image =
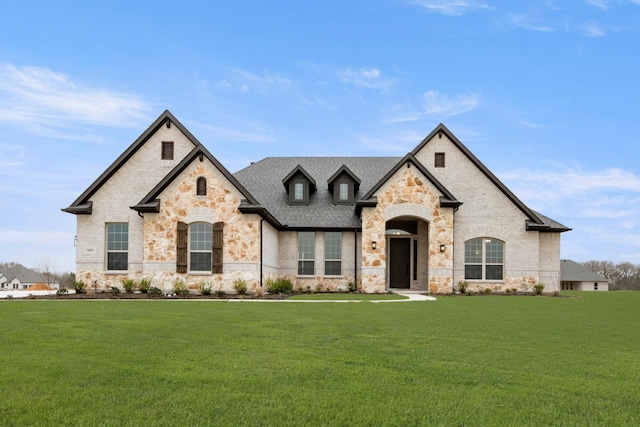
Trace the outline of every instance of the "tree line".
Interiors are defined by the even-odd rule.
[[[640,264],[634,264],[630,262],[623,262],[615,264],[610,261],[601,261],[591,260],[580,264],[599,274],[607,278],[609,282],[609,290],[640,290]]]

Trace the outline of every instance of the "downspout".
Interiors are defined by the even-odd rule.
[[[356,290],[357,288],[357,256],[358,252],[357,239],[357,229],[354,229],[354,283]]]
[[[451,253],[452,263],[452,294],[454,294],[455,278],[455,214],[459,208],[460,207],[456,207],[453,209],[452,222],[452,243],[451,247],[452,255]]]
[[[260,288],[264,287],[263,286],[263,223],[265,219],[265,218],[261,216],[260,225]]]

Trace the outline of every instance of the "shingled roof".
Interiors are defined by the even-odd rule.
[[[268,157],[247,167],[234,174],[240,183],[256,198],[260,205],[264,207],[284,226],[289,229],[361,229],[361,222],[353,205],[335,205],[327,182],[345,165],[361,182],[354,199],[359,199],[378,183],[401,159],[400,157]],[[290,205],[287,193],[282,185],[282,180],[299,165],[318,183],[316,192],[311,195],[309,205]]]
[[[607,278],[599,274],[594,272],[586,267],[571,260],[561,260],[561,281],[580,282],[608,282]]]

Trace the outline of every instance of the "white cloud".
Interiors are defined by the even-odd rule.
[[[457,95],[453,97],[449,97],[441,94],[438,91],[430,90],[423,95],[423,101],[422,105],[425,115],[441,118],[445,118],[451,116],[456,115],[470,111],[476,108],[480,104],[477,95]]]
[[[197,127],[203,130],[203,135],[206,136],[206,140],[210,140],[214,141],[218,140],[229,141],[251,142],[258,143],[267,143],[274,142],[275,138],[267,134],[267,131],[263,129],[258,129],[254,132],[249,132],[232,128],[216,126],[202,123],[193,123],[192,126]]]
[[[598,25],[592,22],[587,22],[582,24],[580,28],[584,35],[588,37],[602,37],[606,35],[606,31]]]
[[[522,28],[534,31],[543,32],[552,32],[554,28],[544,25],[533,22],[533,18],[526,15],[520,14],[514,14],[510,16],[512,24]]]
[[[395,79],[382,76],[382,72],[375,68],[365,69],[367,68],[353,69],[350,67],[338,70],[337,74],[341,82],[361,87],[372,89],[388,90],[396,84],[396,80]]]
[[[480,1],[470,0],[415,0],[413,3],[428,10],[429,12],[452,16],[459,16],[471,11],[479,9],[487,9],[490,7],[485,3]]]
[[[587,0],[586,3],[602,10],[607,10],[608,8],[608,1],[606,0]]]
[[[45,133],[49,130],[68,126],[69,122],[108,126],[121,126],[133,124],[134,120],[145,116],[148,106],[134,95],[116,92],[105,89],[92,87],[74,82],[67,75],[40,67],[18,67],[5,63],[0,66],[0,122],[23,126],[33,133]],[[56,130],[51,134],[56,136]]]

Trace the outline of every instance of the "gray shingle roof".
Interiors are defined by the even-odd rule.
[[[352,229],[361,227],[360,219],[352,205],[334,205],[327,181],[343,166],[347,166],[361,181],[355,199],[359,199],[371,189],[391,169],[400,161],[402,157],[268,157],[234,174],[240,183],[282,224],[289,228]],[[288,196],[282,184],[282,180],[299,165],[314,178],[317,184],[317,191],[310,195],[310,202],[308,206],[288,205]]]
[[[561,260],[561,281],[588,282],[607,282],[608,280],[603,276],[571,260]]]
[[[45,276],[40,273],[27,268],[21,265],[17,265],[12,267],[0,267],[0,273],[10,281],[16,278],[23,284],[47,283]]]

